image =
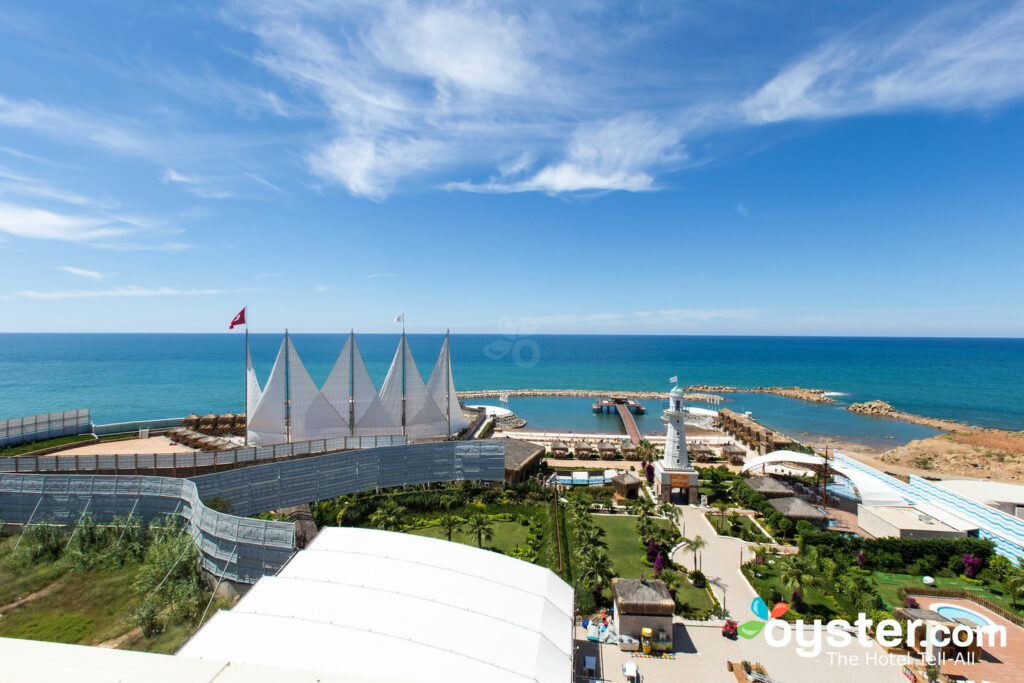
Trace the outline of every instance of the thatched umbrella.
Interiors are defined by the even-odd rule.
[[[622,445],[622,452],[625,457],[629,459],[635,459],[637,454],[637,445],[629,440]]]
[[[182,427],[195,430],[198,426],[201,418],[198,414],[192,413],[183,419]]]
[[[215,429],[217,424],[218,416],[217,414],[210,412],[200,418],[199,425],[199,429],[205,431],[211,431]]]
[[[217,433],[222,434],[227,434],[231,432],[234,426],[237,415],[228,412],[220,415],[217,419],[216,428]]]
[[[609,441],[601,441],[598,446],[599,451],[603,454],[609,453],[614,454],[618,452],[617,446],[613,443]]]
[[[585,441],[580,441],[575,444],[574,448],[576,455],[585,454],[590,455],[593,451],[593,447],[589,442]]]
[[[563,454],[568,452],[569,448],[568,444],[563,441],[559,440],[554,440],[550,445],[550,449],[552,453],[556,453]]]

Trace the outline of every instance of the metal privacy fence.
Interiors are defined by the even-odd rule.
[[[15,456],[0,459],[0,472],[25,473],[59,473],[134,474],[162,476],[193,476],[220,469],[224,469],[351,449],[366,449],[407,444],[406,436],[344,437],[257,447],[251,447],[226,450],[155,454],[85,455],[62,454]]]
[[[191,480],[137,476],[0,474],[0,518],[9,523],[41,522],[74,526],[86,513],[102,524],[132,516],[146,522],[168,515],[180,515],[188,532],[198,546],[203,567],[214,575],[249,584],[263,575],[275,572],[291,555],[294,549],[294,524],[242,518],[207,508],[201,501],[195,485]]]
[[[180,515],[200,551],[202,566],[213,575],[242,583],[253,583],[261,576],[276,573],[296,549],[294,524],[251,519],[246,516],[370,489],[446,481],[502,481],[504,477],[504,442],[437,442],[342,452],[233,470],[187,479],[131,475],[0,474],[0,519],[15,524],[42,522],[73,526],[87,513],[100,523],[134,515],[147,522],[170,513]],[[231,514],[218,512],[202,503],[216,497],[228,504]]]
[[[445,481],[504,481],[505,443],[496,442],[436,442],[344,452],[216,473],[193,478],[204,501],[216,496],[231,502],[231,513],[247,516],[270,510],[317,501],[366,490]]]
[[[80,409],[4,420],[0,420],[0,448],[17,445],[22,443],[91,432],[92,427],[89,409]]]

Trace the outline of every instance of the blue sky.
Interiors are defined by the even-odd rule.
[[[222,331],[238,309],[248,304],[253,331],[393,331],[392,316],[405,311],[410,332],[472,332],[1024,336],[1024,209],[1024,2],[622,3],[256,2],[195,3],[95,2],[4,3],[0,18],[0,331]]]

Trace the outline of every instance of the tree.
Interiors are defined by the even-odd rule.
[[[712,505],[718,512],[717,516],[718,522],[716,526],[720,534],[722,530],[721,523],[724,518],[726,510],[730,507],[729,503],[722,501],[717,501]]]
[[[646,517],[652,515],[656,510],[656,505],[652,500],[644,496],[645,497],[639,497],[633,505],[633,513],[640,517]]]
[[[478,547],[482,548],[482,544],[483,540],[492,540],[494,531],[492,521],[484,513],[475,513],[467,519],[467,531],[471,534],[475,534],[478,541]]]
[[[670,520],[673,524],[678,523],[680,512],[679,508],[675,505],[669,502],[665,502],[658,506],[658,513]]]
[[[595,594],[610,584],[611,580],[615,576],[610,556],[604,547],[594,547],[589,549],[580,557],[579,570],[581,579],[586,580],[586,584]]]
[[[794,555],[779,562],[779,579],[784,586],[793,589],[794,596],[798,591],[801,597],[806,587],[817,585],[819,579],[813,572],[812,568],[802,559]]]
[[[439,525],[445,530],[448,542],[451,542],[453,534],[462,530],[463,520],[450,512],[446,512],[439,520]]]
[[[404,526],[405,522],[406,509],[402,506],[389,499],[370,516],[370,521],[373,528],[389,531],[401,531]]]
[[[683,541],[686,545],[687,550],[694,555],[694,570],[697,571],[697,563],[698,553],[706,547],[707,547],[707,543],[699,534],[692,539],[684,539]]]
[[[1024,560],[1020,560],[1019,566],[1011,566],[1005,569],[1005,573],[1001,585],[1005,593],[1011,597],[1012,605],[1016,609],[1016,601],[1024,592]]]

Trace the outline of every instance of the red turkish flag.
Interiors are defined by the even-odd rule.
[[[233,319],[230,324],[229,329],[231,330],[237,325],[241,325],[246,324],[246,310],[244,307]]]

